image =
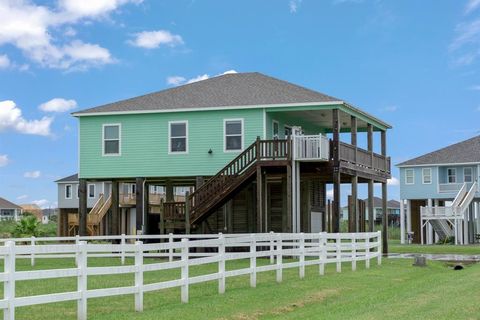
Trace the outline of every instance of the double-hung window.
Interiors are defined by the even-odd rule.
[[[448,168],[447,171],[447,179],[448,183],[455,183],[457,182],[456,175],[456,169],[454,168]]]
[[[471,167],[467,167],[463,169],[464,175],[464,181],[465,183],[469,183],[473,182],[473,169]]]
[[[414,184],[414,170],[412,169],[406,169],[405,172],[405,184],[412,185],[410,184]]]
[[[273,137],[274,139],[278,139],[279,137],[279,125],[278,121],[273,120],[272,125]]]
[[[66,185],[65,186],[65,199],[72,199],[72,185],[70,184]]]
[[[422,183],[425,184],[431,184],[432,182],[432,169],[430,168],[423,168],[422,171]]]
[[[169,122],[169,153],[188,153],[188,121],[175,121],[173,122]]]
[[[225,133],[224,142],[224,151],[241,151],[243,148],[243,119],[231,119],[229,120],[224,120],[224,135]]]
[[[88,198],[95,198],[95,184],[89,184],[88,187]]]
[[[104,124],[103,127],[103,156],[115,156],[121,154],[121,129],[120,124]]]

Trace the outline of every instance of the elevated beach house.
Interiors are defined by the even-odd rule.
[[[22,215],[22,208],[18,205],[9,201],[6,199],[0,197],[0,221],[9,220],[15,220],[15,221],[19,220],[20,216]]]
[[[304,232],[325,230],[338,231],[340,211],[340,183],[352,184],[352,193],[355,198],[358,183],[369,183],[371,203],[373,209],[373,183],[383,184],[383,207],[387,207],[386,181],[390,176],[390,160],[387,154],[386,133],[390,125],[339,99],[258,73],[239,73],[225,75],[73,113],[79,119],[79,215],[61,214],[62,230],[68,230],[68,224],[81,234],[86,234],[88,229],[109,234],[129,233],[200,232]],[[111,184],[94,203],[89,203],[90,185],[105,182]],[[334,184],[333,208],[331,214],[325,215],[326,184]],[[365,133],[368,147],[365,151],[357,146],[357,133]],[[165,197],[154,201],[151,186],[164,188]],[[350,216],[352,230],[361,230],[354,208]],[[174,199],[175,187],[188,188],[183,199]],[[374,135],[380,139],[380,151],[374,152]],[[129,206],[122,205],[122,191],[131,201]],[[134,186],[121,191],[123,184]],[[103,221],[103,227],[92,226]],[[127,220],[133,228],[127,228]]]
[[[453,239],[456,244],[466,244],[478,241],[480,230],[480,214],[479,209],[480,195],[478,185],[480,169],[480,136],[466,140],[404,162],[397,165],[400,169],[401,226],[401,241],[405,242],[405,231],[413,233],[413,242],[427,244]]]

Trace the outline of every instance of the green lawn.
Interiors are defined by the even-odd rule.
[[[416,244],[406,245],[401,245],[399,240],[389,240],[389,253],[421,253],[444,254],[459,254],[480,255],[480,245],[466,245],[462,246],[448,245],[436,245],[438,244],[430,245],[420,245]]]
[[[216,282],[193,285],[190,289],[190,304],[180,304],[180,289],[171,289],[144,294],[144,313],[135,313],[133,295],[91,299],[88,304],[89,319],[236,319],[240,320],[251,319],[384,319],[389,315],[404,319],[477,319],[480,312],[480,289],[480,264],[468,266],[465,270],[455,272],[439,262],[429,262],[426,268],[411,267],[411,259],[384,259],[381,267],[372,262],[372,268],[367,270],[360,263],[356,272],[352,272],[349,264],[345,264],[342,273],[336,274],[333,265],[328,266],[326,276],[318,277],[318,267],[307,267],[306,278],[299,281],[297,269],[284,270],[284,281],[280,284],[275,283],[275,272],[259,273],[257,288],[250,288],[248,276],[227,279],[227,289],[224,295],[218,295]],[[76,319],[76,302],[68,302],[17,308],[17,319]],[[76,281],[73,277],[53,280],[17,282],[17,296],[75,290]],[[133,275],[89,277],[88,289],[115,286],[124,286],[133,284]],[[73,267],[73,259],[57,260],[37,260],[36,269]],[[179,272],[160,271],[145,273],[145,283],[149,283],[179,277]],[[89,259],[89,265],[94,266],[118,265],[118,259]],[[195,275],[216,271],[216,264],[193,268],[190,273]],[[227,270],[247,266],[249,261],[237,261],[227,265]],[[17,270],[31,270],[28,260],[18,260]],[[266,259],[259,263],[269,263]]]

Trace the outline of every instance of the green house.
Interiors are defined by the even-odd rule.
[[[386,132],[391,126],[342,100],[294,84],[258,73],[238,73],[225,75],[73,113],[79,122],[79,214],[61,215],[61,234],[70,229],[81,234],[92,233],[98,234],[188,232],[304,232],[325,230],[338,231],[340,208],[340,183],[352,183],[352,195],[356,196],[357,183],[369,183],[373,197],[373,183],[385,184],[390,175],[390,160],[386,153]],[[89,212],[86,203],[87,183],[108,183],[108,190]],[[333,206],[326,206],[326,184],[334,184]],[[357,147],[357,135],[364,132],[369,147],[365,150]],[[365,230],[357,223],[356,212],[351,212],[351,226],[356,230]],[[378,135],[381,140],[381,150],[373,152],[374,138]],[[158,188],[165,191],[161,196],[151,191]],[[176,191],[180,188],[188,191],[179,196]]]

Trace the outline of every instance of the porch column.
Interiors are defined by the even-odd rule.
[[[359,227],[358,214],[358,177],[356,176],[352,176],[351,181],[351,202],[352,202],[350,207],[351,209],[349,213],[348,222],[349,220],[349,232],[358,232]]]
[[[405,244],[405,211],[404,213],[405,206],[404,201],[402,198],[400,201],[400,240],[401,244]]]
[[[172,183],[171,180],[167,180],[166,183],[166,200],[167,202],[171,202],[174,201],[174,188]]]
[[[79,191],[79,222],[78,235],[83,236],[87,236],[87,183],[86,179],[79,179],[79,187],[78,185]],[[73,194],[73,189],[72,192]]]
[[[333,188],[334,194],[332,206],[332,232],[337,234],[340,230],[340,215],[341,207],[340,203],[341,199],[340,187],[341,183],[340,164],[339,144],[340,138],[340,132],[339,109],[332,109],[333,133],[332,151],[333,159]]]
[[[387,200],[388,202],[387,195],[387,181],[382,182],[382,206],[383,214],[382,229],[383,253],[388,255],[388,223]],[[386,157],[387,150],[386,141],[386,131],[381,131],[381,154]],[[386,162],[385,165],[386,168]]]
[[[256,178],[257,182],[257,187],[256,185],[257,193],[257,211],[256,232],[258,233],[262,232],[262,220],[264,209],[263,211],[264,206],[263,201],[263,181],[262,170],[260,165],[258,165],[257,168]]]
[[[367,203],[369,218],[369,231],[372,232],[374,231],[375,220],[374,205],[374,180],[370,179],[368,182],[368,205]],[[367,124],[367,149],[370,153],[370,164],[373,168],[373,127],[371,124]]]
[[[406,222],[407,232],[412,232],[411,217],[411,200],[409,199],[407,199],[406,208]]]
[[[113,182],[112,180],[112,193],[111,214],[111,218],[109,222],[109,234],[112,235],[118,235],[119,233],[119,220],[120,216],[119,207],[119,182],[114,180]]]
[[[437,209],[440,205],[440,200],[438,199],[434,199],[435,214]],[[434,238],[436,241],[440,240],[440,239],[439,235],[435,232],[435,229],[434,231]]]
[[[138,234],[142,234],[144,233],[143,222],[145,209],[145,193],[144,186],[145,178],[139,177],[137,177],[136,180],[136,233]],[[148,208],[148,203],[147,205],[147,210]]]
[[[428,222],[426,226],[427,228],[427,244],[431,245],[432,243],[433,245],[433,229],[431,224],[429,223]],[[431,212],[433,211],[432,206],[432,199],[428,199],[427,201],[427,205]]]

